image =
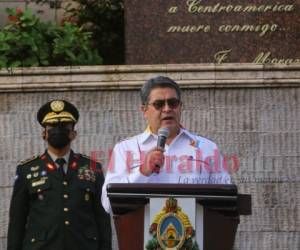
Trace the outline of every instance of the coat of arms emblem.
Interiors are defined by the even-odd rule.
[[[182,210],[178,204],[177,199],[171,197],[167,199],[165,205],[161,211],[157,214],[155,216],[150,227],[149,231],[153,238],[147,242],[146,247],[147,250],[199,250],[197,242],[193,240],[195,235],[195,231],[192,226],[188,217]]]

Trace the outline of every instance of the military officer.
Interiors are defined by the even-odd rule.
[[[82,154],[74,153],[69,146],[76,136],[75,125],[79,117],[79,113],[75,106],[64,100],[54,100],[47,103],[40,108],[37,115],[37,119],[44,129],[42,134],[48,145],[46,151],[41,155],[25,161],[17,166],[16,177],[10,207],[7,250],[106,250],[111,249],[111,232],[110,217],[104,210],[100,202],[101,190],[104,181],[104,177],[101,171],[101,166]]]

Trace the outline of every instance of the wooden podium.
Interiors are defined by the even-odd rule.
[[[239,194],[235,185],[180,184],[118,184],[110,183],[107,188],[107,192],[112,208],[118,238],[119,250],[140,250],[144,249],[144,206],[148,203],[150,198],[159,197],[173,197],[196,198],[196,202],[204,206],[203,224],[203,244],[204,250],[230,250],[233,248],[235,236],[239,222],[239,215],[247,215],[251,214],[251,195]]]

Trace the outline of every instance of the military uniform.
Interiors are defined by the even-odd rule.
[[[111,234],[110,219],[102,207],[100,202],[101,190],[104,180],[100,165],[94,162],[80,154],[76,154],[71,151],[68,170],[65,175],[56,166],[47,152],[42,155],[22,164],[17,167],[17,172],[10,209],[10,218],[8,236],[8,250],[60,250],[64,249],[69,250],[88,250],[111,249]]]
[[[70,148],[71,140],[68,136],[74,135],[73,128],[79,117],[78,111],[74,105],[63,100],[54,100],[43,105],[39,110],[37,116],[39,122],[45,129],[44,138],[48,143],[48,148],[44,154],[24,162],[17,166],[16,177],[10,206],[7,249],[12,250],[111,250],[111,230],[110,217],[104,210],[101,204],[101,190],[104,180],[101,165],[82,155],[73,152]],[[58,159],[52,158],[59,152],[59,156],[63,153],[64,157]],[[67,158],[68,165],[63,162]],[[69,128],[72,123],[73,129]]]

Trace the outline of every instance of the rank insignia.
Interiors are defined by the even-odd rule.
[[[34,172],[33,175],[33,177],[38,177],[39,176],[39,172]]]
[[[78,166],[77,161],[76,163],[75,161],[71,163],[70,167],[72,170],[76,170]]]
[[[52,165],[54,164],[48,163],[47,166],[47,170],[52,171],[54,171],[56,168],[56,166]]]
[[[147,242],[146,249],[149,250],[161,250],[170,249],[179,250],[192,249],[199,250],[198,243],[192,240],[195,235],[195,231],[192,226],[188,217],[177,204],[177,200],[174,198],[168,198],[163,208],[154,218],[149,230],[150,234],[152,234],[153,238]]]
[[[31,179],[32,177],[31,173],[30,175],[29,173],[26,177],[27,179]]]
[[[34,156],[30,158],[20,162],[20,165],[24,165],[38,158],[38,156]]]

